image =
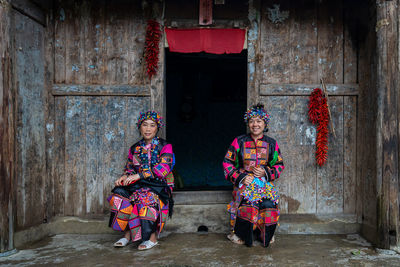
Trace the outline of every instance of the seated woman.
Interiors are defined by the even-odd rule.
[[[250,134],[240,136],[234,139],[227,152],[223,161],[224,172],[226,179],[232,182],[234,186],[233,196],[233,200],[228,206],[228,210],[231,214],[231,232],[228,236],[228,239],[237,244],[245,244],[252,247],[253,241],[253,230],[257,233],[265,247],[268,247],[273,236],[279,219],[278,196],[274,188],[273,181],[279,177],[284,168],[283,162],[278,144],[273,138],[264,135],[264,131],[268,131],[269,116],[266,112],[263,105],[259,105],[254,106],[245,113],[244,119],[250,129]]]
[[[115,181],[115,187],[112,191],[112,195],[108,199],[111,206],[111,214],[109,224],[114,230],[125,232],[124,237],[117,241],[114,245],[116,247],[125,247],[130,241],[143,240],[137,249],[142,250],[149,249],[158,244],[157,239],[165,224],[168,213],[171,217],[173,205],[172,190],[174,183],[172,172],[175,161],[172,146],[162,139],[156,136],[157,132],[162,126],[162,119],[158,113],[154,111],[148,111],[144,113],[142,111],[138,117],[137,126],[143,139],[133,145],[130,149],[124,173],[120,178]]]

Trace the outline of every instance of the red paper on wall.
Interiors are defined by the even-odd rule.
[[[188,53],[205,52],[215,54],[220,54],[241,53],[244,44],[246,31],[245,29],[177,29],[165,28],[166,35],[170,51],[173,52]]]

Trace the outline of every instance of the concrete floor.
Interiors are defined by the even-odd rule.
[[[124,248],[113,248],[112,244],[119,236],[110,234],[75,235],[71,234],[58,235],[50,237],[19,250],[15,255],[0,258],[0,266],[137,266],[167,266],[171,267],[186,266],[375,266],[400,266],[400,255],[390,250],[375,250],[365,241],[357,235],[277,235],[275,243],[269,248],[264,248],[259,245],[251,248],[234,244],[227,240],[224,234],[173,234],[165,235],[160,239],[159,246],[147,251],[137,251],[137,242]]]

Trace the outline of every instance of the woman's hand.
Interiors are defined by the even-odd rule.
[[[265,169],[260,167],[253,167],[253,174],[257,177],[265,177],[266,175]]]
[[[125,180],[126,180],[128,176],[126,175],[121,176],[120,178],[115,181],[115,186],[123,186],[125,182]]]
[[[135,181],[140,179],[140,178],[139,174],[135,174],[133,175],[129,175],[125,181],[125,183],[123,184],[128,185],[134,182]]]
[[[247,176],[243,179],[242,183],[245,185],[249,185],[254,180],[254,176]]]

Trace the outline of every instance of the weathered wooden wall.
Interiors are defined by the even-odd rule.
[[[6,2],[1,2],[0,5],[0,91],[0,253],[13,249],[13,235],[15,228],[15,174],[14,170],[15,166],[14,157],[14,107],[14,96],[12,88],[12,46],[11,23],[11,6]]]
[[[370,1],[367,16],[369,23],[367,24],[368,28],[368,33],[365,38],[360,44],[360,60],[359,64],[360,86],[363,90],[360,90],[359,101],[359,121],[358,126],[360,130],[357,135],[358,143],[357,174],[361,191],[361,200],[359,219],[362,223],[362,232],[365,237],[375,242],[377,236],[376,219],[377,210],[376,193],[376,175],[379,168],[377,149],[377,136],[376,132],[377,124],[376,118],[378,101],[376,88],[377,62],[376,53],[377,53],[375,28],[376,20],[376,5],[375,1]]]
[[[389,249],[391,245],[396,246],[400,245],[399,186],[399,123],[398,119],[399,111],[399,92],[400,88],[399,69],[399,15],[398,9],[399,1],[384,1],[378,0],[376,3],[376,15],[377,59],[376,63],[377,69],[377,112],[376,117],[377,123],[376,127],[377,141],[377,158],[376,189],[377,211],[376,217],[377,221],[377,244],[381,247]]]
[[[102,214],[109,208],[105,200],[113,186],[115,179],[121,175],[129,147],[140,138],[134,122],[140,112],[151,107],[164,112],[163,94],[158,88],[163,87],[163,63],[160,64],[160,72],[150,84],[145,75],[143,56],[146,23],[149,11],[147,7],[142,7],[142,1],[57,1],[54,11],[54,84],[52,90],[54,101],[54,172],[54,204],[55,215],[77,215]],[[164,58],[161,52],[160,59]]]
[[[303,0],[299,1],[280,1],[280,9],[289,11],[289,18],[282,23],[274,24],[268,18],[268,8],[273,8],[274,1],[250,1],[248,6],[250,23],[248,40],[249,70],[249,104],[260,101],[266,104],[272,115],[270,134],[280,142],[287,166],[279,186],[282,194],[282,212],[287,213],[341,213],[356,214],[359,201],[356,172],[358,86],[358,49],[346,24],[346,19],[352,11],[343,2]],[[52,91],[54,98],[55,129],[54,172],[55,214],[74,215],[99,214],[108,206],[103,201],[123,165],[127,148],[138,136],[130,126],[138,111],[151,106],[164,112],[163,69],[151,84],[144,78],[142,57],[144,42],[146,16],[140,1],[95,2],[87,1],[58,1],[54,10],[54,85]],[[324,78],[331,96],[331,106],[337,138],[330,137],[330,147],[328,164],[322,168],[317,168],[314,159],[316,129],[307,121],[307,96],[319,83],[319,78]],[[167,17],[167,22],[176,24],[180,20]],[[92,151],[101,156],[93,158]],[[190,18],[181,23],[190,24]],[[160,67],[164,58],[162,53]]]
[[[16,160],[17,166],[16,170],[17,178],[17,228],[22,228],[40,224],[46,217],[46,203],[51,196],[51,192],[46,191],[46,185],[49,181],[46,169],[45,113],[47,103],[44,90],[45,81],[44,68],[45,70],[44,43],[44,26],[15,10],[13,15],[15,26],[15,76],[16,96]]]
[[[287,168],[278,184],[281,195],[281,208],[284,213],[337,213],[356,214],[358,197],[356,172],[357,132],[357,105],[359,92],[357,74],[358,68],[357,45],[351,37],[346,22],[350,7],[340,1],[324,1],[304,0],[300,1],[279,1],[280,11],[289,11],[289,17],[281,23],[273,23],[269,17],[269,10],[274,8],[275,1],[262,1],[260,29],[256,58],[256,78],[259,84],[257,100],[265,104],[271,115],[270,135],[276,138],[280,144]],[[329,147],[327,164],[318,168],[315,161],[315,146],[316,128],[308,120],[308,97],[314,88],[319,87],[321,77],[328,84],[329,100],[336,137],[329,135]]]

